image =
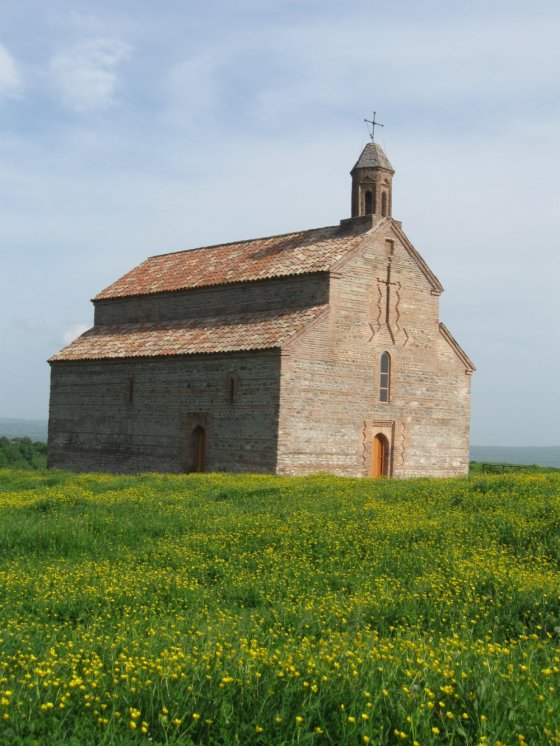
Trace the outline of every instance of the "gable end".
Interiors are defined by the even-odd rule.
[[[476,369],[476,368],[470,359],[462,348],[452,335],[444,324],[440,321],[439,326],[440,332],[444,338],[465,366],[466,370],[465,371],[466,375],[471,375]]]
[[[403,245],[424,275],[432,287],[432,295],[440,295],[444,289],[442,285],[423,258],[394,220],[392,222],[392,229],[395,234],[401,241]]]

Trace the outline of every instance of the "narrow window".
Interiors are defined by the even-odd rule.
[[[388,353],[384,352],[381,357],[380,368],[380,401],[387,403],[389,402],[390,386],[390,357]]]
[[[368,190],[368,191],[365,192],[365,215],[369,215],[373,214],[373,197],[372,192]]]
[[[225,384],[225,399],[226,403],[230,405],[234,405],[238,397],[239,383],[239,375],[235,372],[229,372],[226,377]]]
[[[134,400],[134,378],[130,377],[127,380],[127,400],[129,404],[132,404]]]
[[[383,217],[387,216],[387,196],[386,192],[382,192],[382,215]]]

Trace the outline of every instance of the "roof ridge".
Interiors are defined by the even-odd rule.
[[[321,226],[314,228],[292,231],[284,233],[269,235],[209,245],[196,247],[189,249],[183,249],[174,251],[164,252],[160,254],[150,255],[146,260],[165,256],[198,251],[221,248],[227,246],[240,245],[275,238],[283,238],[288,236],[299,235],[332,228],[339,228],[339,225],[330,225],[328,226]]]

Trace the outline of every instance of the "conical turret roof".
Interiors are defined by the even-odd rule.
[[[390,171],[394,174],[394,170],[386,155],[379,144],[374,142],[369,142],[364,148],[358,160],[352,170],[353,171],[360,168],[382,168]]]

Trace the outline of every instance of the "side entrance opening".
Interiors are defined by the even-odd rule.
[[[376,478],[389,475],[389,443],[386,437],[383,434],[379,433],[373,438],[372,452],[371,477]]]
[[[199,425],[194,430],[192,434],[193,447],[194,451],[194,456],[193,463],[194,465],[193,472],[205,472],[206,452],[206,433],[203,427]]]

